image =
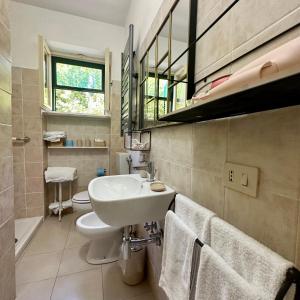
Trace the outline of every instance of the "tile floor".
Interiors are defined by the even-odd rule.
[[[136,286],[132,287],[127,285],[122,282],[120,274],[120,270],[117,263],[106,264],[101,266],[88,264],[85,260],[85,255],[87,250],[88,240],[83,237],[76,232],[74,220],[78,216],[75,214],[69,214],[64,216],[61,223],[54,217],[48,217],[41,226],[38,231],[17,262],[16,267],[17,300],[129,300],[153,300],[155,299],[151,292],[149,285],[146,281]]]

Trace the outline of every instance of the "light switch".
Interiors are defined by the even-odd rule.
[[[248,184],[248,175],[246,173],[242,173],[241,182],[242,186],[247,186]]]
[[[259,176],[259,169],[256,167],[251,167],[234,163],[226,162],[224,168],[224,182],[225,186],[231,189],[244,193],[253,197],[257,197],[257,192]]]

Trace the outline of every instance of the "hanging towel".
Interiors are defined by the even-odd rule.
[[[165,229],[162,262],[162,267],[159,285],[165,292],[169,300],[188,300],[190,291],[190,279],[192,264],[193,248],[197,235],[182,222],[179,217],[171,211],[168,211],[165,219]]]
[[[190,199],[178,193],[175,200],[175,210],[176,214],[191,230],[195,232],[200,240],[201,241],[207,244],[210,244],[210,225],[211,219],[216,215],[213,212],[201,206]]]
[[[197,279],[195,298],[195,300],[252,300],[265,299],[264,297],[260,297],[258,293],[253,289],[251,285],[236,272],[214,251],[207,245],[204,245],[201,250],[200,263]]]
[[[45,172],[45,180],[47,183],[50,182],[58,182],[71,181],[75,180],[77,176],[77,172],[76,168],[66,167],[48,167],[46,171]]]
[[[260,243],[218,217],[212,219],[211,224],[211,248],[221,256],[226,262],[229,265],[252,286],[263,294],[267,295],[267,299],[275,299],[277,293],[281,286],[281,285],[285,278],[287,269],[293,266],[293,264]]]

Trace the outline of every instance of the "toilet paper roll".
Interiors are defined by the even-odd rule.
[[[106,170],[105,168],[97,168],[97,177],[105,176]]]

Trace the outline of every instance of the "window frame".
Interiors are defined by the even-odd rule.
[[[52,110],[56,112],[56,95],[55,90],[59,89],[63,90],[78,91],[83,92],[100,93],[105,95],[105,64],[84,61],[72,59],[56,56],[52,56],[51,58],[51,62],[52,84]],[[85,67],[97,69],[102,71],[102,76],[101,81],[102,89],[94,89],[84,88],[69,86],[58,85],[57,83],[57,79],[56,64],[59,63]]]

